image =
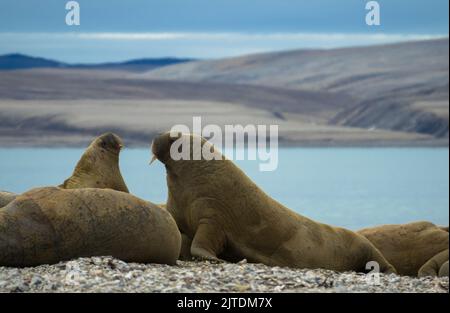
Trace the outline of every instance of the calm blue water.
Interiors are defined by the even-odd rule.
[[[279,150],[279,166],[275,172],[259,172],[257,161],[238,161],[237,164],[260,186],[271,196],[299,213],[319,221],[353,229],[385,223],[404,223],[417,220],[427,220],[440,224],[448,225],[449,215],[449,148],[436,149],[430,148],[288,148]],[[16,192],[23,192],[33,187],[59,184],[72,173],[73,168],[85,149],[0,149],[0,189]],[[167,190],[164,169],[161,163],[155,162],[152,166],[148,166],[150,154],[148,149],[125,149],[121,155],[121,170],[130,191],[140,197],[156,203],[165,202]]]

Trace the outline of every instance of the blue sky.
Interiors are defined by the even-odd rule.
[[[81,26],[69,26],[65,25],[65,0],[1,0],[0,5],[0,54],[18,52],[73,62],[93,62],[123,60],[131,58],[173,56],[203,58],[216,58],[258,52],[302,48],[326,48],[355,45],[361,45],[448,36],[448,0],[379,0],[381,11],[381,25],[369,27],[365,23],[365,0],[126,0],[79,0],[81,11]]]

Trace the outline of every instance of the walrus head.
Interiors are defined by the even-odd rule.
[[[123,147],[123,143],[120,137],[113,133],[108,132],[98,137],[92,142],[90,146],[95,146],[99,148],[99,149],[103,149],[118,156],[120,152]]]
[[[153,156],[150,162],[150,164],[157,159],[163,163],[170,162],[170,153],[171,145],[183,134],[179,133],[176,136],[172,134],[172,137],[169,131],[165,133],[161,134],[153,139],[153,141],[151,145],[151,149]]]
[[[150,163],[157,159],[162,162],[165,166],[170,168],[179,167],[185,165],[188,161],[203,161],[224,160],[225,158],[214,146],[214,145],[204,138],[195,134],[187,133],[176,133],[166,132],[154,138],[151,148],[153,157]],[[192,165],[192,162],[188,163]]]
[[[129,192],[127,187],[120,172],[119,165],[119,156],[123,143],[120,137],[112,133],[106,133],[93,140],[77,164],[71,177],[66,180],[60,187],[68,189],[87,188],[107,188],[125,192]]]

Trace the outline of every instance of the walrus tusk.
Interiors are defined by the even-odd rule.
[[[154,154],[150,162],[149,163],[150,166],[157,158]]]

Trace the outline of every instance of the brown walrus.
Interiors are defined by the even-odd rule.
[[[448,276],[448,270],[449,252],[449,248],[439,253],[426,262],[423,266],[419,269],[418,274],[419,277],[432,276]]]
[[[397,225],[385,225],[359,230],[358,233],[364,236],[372,242],[381,252],[385,257],[397,270],[400,275],[417,276],[420,268],[429,260],[439,253],[449,248],[449,233],[442,228],[428,222],[421,221],[407,224]]]
[[[153,156],[165,164],[167,172],[168,196],[167,209],[174,217],[181,232],[192,240],[190,251],[191,255],[200,259],[237,261],[245,258],[250,262],[262,263],[272,266],[285,266],[303,268],[322,268],[343,271],[365,271],[368,262],[377,261],[382,272],[395,272],[395,270],[366,238],[346,229],[321,224],[299,215],[285,207],[267,195],[236,166],[203,138],[189,134],[179,134],[173,139],[168,132],[155,138],[152,147]],[[179,142],[190,143],[194,139],[200,143],[205,151],[209,150],[221,160],[207,161],[202,155],[201,160],[192,160],[193,148],[187,147],[191,160],[174,160],[170,154],[171,147],[174,151],[181,147]]]
[[[4,205],[5,206],[12,201],[17,197],[17,194],[5,191],[0,191],[0,207],[1,209]]]
[[[128,262],[157,263],[174,264],[179,256],[181,241],[181,237],[175,221],[168,212],[148,202],[129,194],[109,189],[98,189],[88,188],[68,190],[56,187],[45,187],[31,190],[19,196],[0,211],[0,266],[12,266],[16,267],[35,266],[41,264],[50,264],[79,257],[100,256],[109,255]]]
[[[96,138],[95,138],[86,150],[78,162],[71,177],[65,180],[59,187],[67,189],[86,188],[107,188],[129,193],[129,191],[124,181],[119,168],[119,154],[123,145],[122,140],[116,135],[112,133],[106,133]],[[0,208],[14,200],[17,194],[4,191],[0,191]]]
[[[86,188],[108,188],[128,193],[129,191],[124,181],[119,168],[119,155],[123,145],[122,140],[116,135],[112,133],[106,133],[93,140],[78,162],[71,177],[65,180],[59,187],[67,189]]]
[[[443,264],[440,268],[438,275],[440,277],[449,277],[449,262],[447,259],[447,261],[443,263]]]

